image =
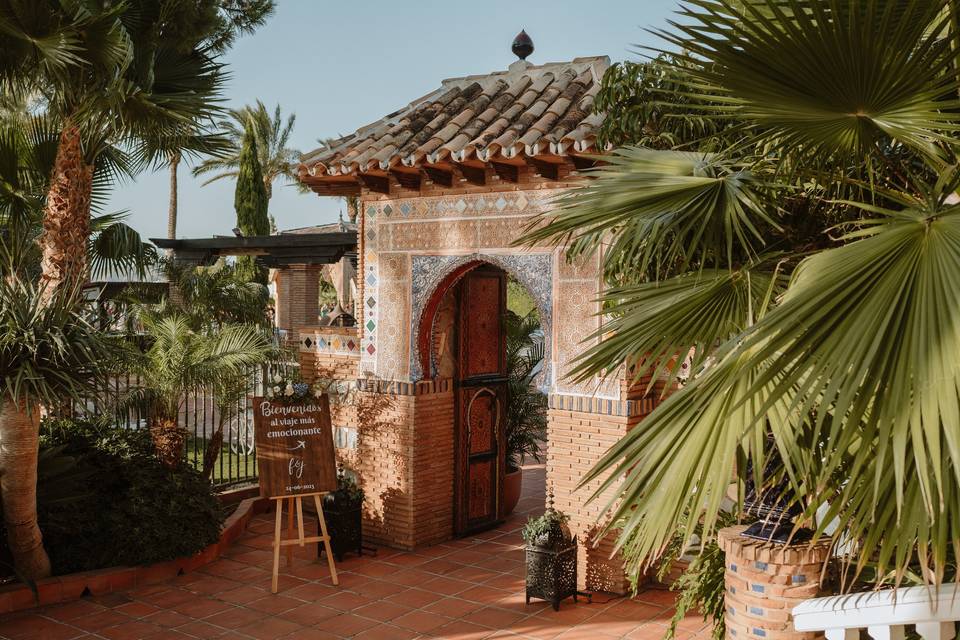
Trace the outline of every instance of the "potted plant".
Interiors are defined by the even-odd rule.
[[[569,518],[566,514],[553,508],[553,499],[551,494],[549,507],[540,517],[530,519],[521,532],[526,545],[526,601],[528,605],[533,596],[550,602],[555,610],[559,610],[559,603],[571,595],[576,603],[579,594],[577,588],[577,542],[566,524]]]
[[[362,535],[362,507],[365,493],[357,484],[353,476],[348,474],[341,464],[338,469],[336,490],[324,496],[322,508],[323,508],[332,550],[337,561],[342,561],[346,552],[355,552],[359,555],[363,554]],[[322,552],[323,544],[318,543],[318,555]]]
[[[544,340],[535,308],[522,317],[508,310],[506,320],[508,387],[509,391],[506,412],[506,473],[504,481],[504,515],[511,513],[516,507],[521,495],[522,477],[521,463],[528,456],[538,462],[542,462],[541,447],[546,438],[547,421],[546,417],[547,397],[535,387],[535,379],[541,370],[544,358]]]

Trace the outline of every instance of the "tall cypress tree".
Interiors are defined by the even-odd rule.
[[[235,208],[237,215],[237,225],[244,236],[261,235],[270,235],[270,226],[268,211],[269,200],[264,184],[261,167],[258,157],[256,141],[251,127],[247,126],[245,133],[241,153],[235,193]],[[255,281],[266,285],[268,277],[267,270],[256,265],[254,257],[238,257],[237,262],[238,275],[248,281]]]

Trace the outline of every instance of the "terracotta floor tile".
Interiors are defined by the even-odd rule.
[[[284,596],[302,601],[316,601],[341,592],[339,588],[330,585],[319,583],[307,583],[288,590],[283,593]],[[265,590],[260,590],[261,597],[273,595]]]
[[[351,637],[372,627],[379,625],[377,621],[351,614],[343,614],[326,620],[316,627],[320,629],[340,636]]]
[[[45,616],[56,620],[65,621],[77,618],[84,615],[89,615],[103,610],[102,606],[85,599],[82,599],[77,601],[60,605],[49,607],[42,612]]]
[[[460,618],[467,614],[482,608],[482,604],[454,597],[444,598],[424,607],[423,610],[428,612],[437,613],[455,618]]]
[[[259,640],[275,640],[294,633],[303,627],[302,625],[279,617],[268,617],[266,616],[237,630]]]
[[[97,634],[113,640],[137,640],[159,632],[163,630],[161,626],[140,621],[129,621],[116,626],[108,627],[99,631]]]
[[[528,616],[524,614],[491,607],[484,607],[462,617],[463,620],[472,623],[497,629],[509,629],[513,624]]]
[[[492,629],[459,620],[457,620],[430,633],[435,637],[444,638],[454,638],[457,640],[480,640],[488,637],[494,633]]]
[[[278,615],[295,608],[300,607],[303,603],[301,600],[278,594],[268,594],[261,598],[248,602],[244,606],[249,609],[257,610],[269,615]]]
[[[111,610],[104,610],[99,612],[94,613],[71,620],[70,624],[88,632],[96,632],[104,628],[117,625],[130,620],[129,617]]]
[[[193,618],[172,610],[161,610],[140,619],[146,622],[158,625],[165,628],[175,628],[191,622]]]
[[[413,608],[419,609],[444,597],[438,594],[414,588],[412,588],[387,598],[388,601]]]
[[[453,621],[452,618],[435,613],[423,611],[414,611],[392,620],[392,624],[399,626],[421,633],[431,632]]]
[[[399,593],[408,589],[407,586],[379,580],[370,580],[364,584],[351,588],[351,590],[373,600],[380,600]]]
[[[226,591],[216,595],[217,598],[223,601],[234,604],[244,604],[248,602],[262,598],[270,592],[260,588],[245,585],[232,590]]]
[[[210,638],[217,638],[227,633],[226,629],[212,625],[204,621],[196,620],[177,628],[176,631],[194,637],[203,639]]]
[[[400,640],[418,638],[528,640],[534,639],[663,640],[676,595],[666,590],[645,589],[635,601],[596,593],[593,604],[564,600],[558,613],[540,599],[525,603],[524,548],[518,532],[528,518],[543,512],[544,469],[530,467],[524,478],[524,494],[516,512],[498,529],[409,552],[382,549],[377,556],[350,557],[337,565],[341,586],[332,586],[325,561],[316,558],[316,546],[295,548],[292,566],[282,563],[279,595],[269,593],[273,518],[270,513],[254,517],[246,534],[216,562],[166,582],[13,615],[0,616],[0,637],[18,640],[67,640],[87,636],[101,640],[141,637],[160,640],[217,638],[221,640],[280,638],[287,640],[340,640],[344,638]],[[680,622],[676,640],[709,640],[709,626],[696,614]]]
[[[327,607],[339,610],[345,612],[353,610],[371,603],[370,599],[360,595],[346,591],[341,591],[320,600],[319,603]]]
[[[328,619],[341,615],[341,611],[310,602],[312,603],[303,604],[296,608],[283,613],[282,617],[306,626],[310,626],[318,624]]]
[[[410,607],[387,601],[377,601],[354,610],[354,614],[382,622],[387,622],[415,610]]]
[[[340,640],[342,636],[337,635],[320,628],[304,628],[298,630],[287,636],[284,640]]]
[[[210,616],[233,608],[233,604],[210,598],[198,598],[194,600],[176,605],[172,609],[177,612],[194,619],[202,619]]]
[[[357,640],[413,640],[419,637],[421,633],[389,624],[382,624],[361,632],[353,637]]]
[[[221,627],[229,629],[238,629],[258,620],[264,617],[264,613],[241,607],[235,607],[235,608],[216,614],[206,619],[205,622]]]

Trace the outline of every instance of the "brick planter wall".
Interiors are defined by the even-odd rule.
[[[804,600],[821,595],[821,578],[824,564],[830,557],[829,539],[812,546],[807,544],[787,545],[768,543],[740,536],[746,525],[724,528],[718,532],[718,541],[726,556],[725,586],[726,638],[733,640],[814,640],[823,638],[823,634],[798,632],[794,630],[791,609]]]

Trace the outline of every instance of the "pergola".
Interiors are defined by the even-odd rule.
[[[202,266],[215,263],[219,258],[229,256],[253,256],[263,266],[278,270],[276,321],[278,327],[294,334],[304,327],[317,325],[320,272],[324,265],[336,263],[345,257],[352,257],[357,252],[357,235],[355,231],[332,231],[317,233],[287,233],[265,236],[215,236],[207,238],[183,239],[150,238],[158,248],[172,250],[174,261]]]

